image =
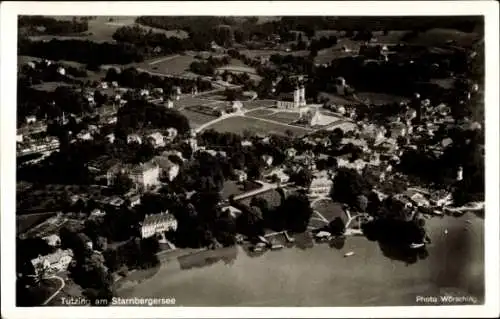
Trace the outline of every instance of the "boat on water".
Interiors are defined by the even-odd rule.
[[[352,251],[346,253],[345,252],[344,257],[349,257],[354,255],[355,253]]]
[[[275,244],[271,246],[271,250],[278,250],[284,248],[284,245],[280,244]]]
[[[425,244],[423,243],[412,243],[410,246],[411,249],[417,249],[425,246]]]

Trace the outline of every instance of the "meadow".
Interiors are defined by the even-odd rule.
[[[286,132],[289,131],[296,135],[300,135],[305,134],[309,132],[309,130],[303,128],[278,124],[260,120],[255,118],[248,118],[239,116],[235,116],[221,121],[207,127],[207,129],[213,129],[220,132],[230,132],[238,134],[243,134],[244,131],[248,131],[252,132],[256,134],[277,134],[286,135]]]

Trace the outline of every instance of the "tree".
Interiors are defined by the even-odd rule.
[[[368,187],[360,174],[355,171],[350,169],[340,168],[337,173],[334,179],[334,185],[332,189],[332,198],[341,202],[354,206],[356,205],[357,196],[364,194],[367,191]]]
[[[114,191],[118,194],[124,194],[129,191],[132,187],[133,185],[133,181],[126,175],[122,173],[119,173],[115,178],[113,186]]]
[[[358,195],[357,198],[357,207],[361,212],[365,213],[368,206],[368,198],[364,195]]]
[[[345,232],[346,228],[344,223],[342,219],[339,217],[337,217],[331,221],[328,225],[328,227],[327,227],[330,233],[334,236],[342,236]]]
[[[307,188],[309,187],[313,179],[313,177],[312,172],[308,169],[304,168],[290,176],[290,180],[296,184],[296,185]]]
[[[299,233],[306,232],[309,221],[313,213],[309,200],[306,195],[300,194],[288,196],[278,210],[280,211],[279,215],[285,219],[285,225],[286,229],[293,232]]]

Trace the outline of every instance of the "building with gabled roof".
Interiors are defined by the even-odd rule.
[[[177,228],[177,221],[173,215],[166,212],[158,214],[150,214],[146,215],[141,225],[141,234],[142,238],[148,238],[161,233],[169,231],[175,231]]]

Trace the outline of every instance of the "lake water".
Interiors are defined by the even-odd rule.
[[[482,303],[484,291],[484,221],[470,214],[459,218],[450,217],[427,219],[427,228],[433,243],[428,249],[429,257],[409,265],[404,262],[385,256],[377,242],[371,242],[363,237],[349,237],[342,249],[338,250],[326,244],[316,244],[309,249],[289,248],[277,251],[269,251],[258,257],[250,257],[240,246],[224,250],[225,259],[202,267],[193,267],[193,258],[175,259],[164,264],[154,276],[131,288],[119,290],[119,296],[176,298],[176,306],[380,306],[417,305],[416,296],[441,295],[446,292],[461,296],[474,296]],[[349,251],[354,251],[355,255],[345,259],[344,254]],[[446,228],[449,234],[443,234]]]

